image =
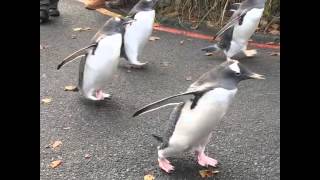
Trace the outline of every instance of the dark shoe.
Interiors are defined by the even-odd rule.
[[[49,19],[48,11],[44,10],[40,10],[40,24],[41,24],[48,21]]]
[[[49,15],[52,16],[57,17],[55,16],[60,16],[60,13],[58,9],[49,9]]]

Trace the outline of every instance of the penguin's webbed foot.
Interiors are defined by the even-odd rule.
[[[198,163],[199,165],[207,167],[209,165],[215,167],[217,165],[218,161],[212,158],[205,155],[203,151],[202,153],[199,153],[197,159],[198,157]]]
[[[246,56],[248,57],[252,57],[256,55],[257,54],[257,50],[253,49],[251,50],[245,50],[243,51]]]
[[[132,68],[139,69],[145,67],[148,63],[149,62],[140,63],[142,62],[138,62],[134,63],[130,63],[130,68]]]
[[[174,166],[171,165],[171,164],[167,159],[163,158],[164,159],[160,158],[158,159],[159,165],[159,167],[163,170],[168,173],[172,172],[174,170]]]
[[[112,96],[109,94],[103,93],[103,91],[101,90],[97,90],[96,93],[96,99],[99,100],[104,100],[105,98],[109,98]]]

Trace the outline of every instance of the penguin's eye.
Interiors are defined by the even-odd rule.
[[[240,76],[242,74],[238,72],[235,72],[235,73],[236,76]]]

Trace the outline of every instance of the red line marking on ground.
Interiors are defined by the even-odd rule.
[[[187,31],[183,30],[181,30],[174,28],[166,27],[160,24],[155,24],[153,28],[155,30],[166,32],[170,33],[175,34],[181,35],[198,39],[208,40],[210,41],[214,40],[214,38],[216,37],[207,35],[194,32]],[[249,42],[249,46],[253,46],[259,48],[277,49],[280,49],[280,45],[276,44],[267,44],[261,43]]]
[[[187,31],[174,28],[167,27],[157,23],[155,23],[153,29],[159,31],[165,32],[173,34],[176,34],[193,38],[198,39],[212,41],[216,38],[213,36],[207,35],[194,32]],[[280,44],[269,44],[261,43],[249,42],[249,44],[247,45],[252,46],[258,48],[276,49],[280,49]],[[103,8],[99,8],[101,9],[96,9],[96,11],[104,15],[111,16],[121,16],[120,14],[114,13]],[[81,0],[76,0],[83,3],[85,3]]]

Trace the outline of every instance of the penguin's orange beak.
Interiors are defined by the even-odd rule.
[[[253,79],[257,79],[264,80],[265,78],[265,76],[264,75],[256,74],[258,73],[253,73],[248,76]]]

